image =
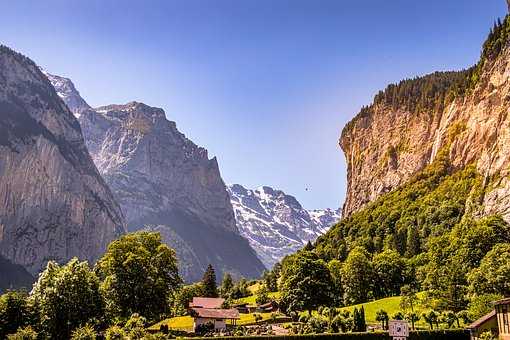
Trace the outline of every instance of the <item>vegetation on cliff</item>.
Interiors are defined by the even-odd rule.
[[[365,118],[371,115],[375,107],[380,106],[393,110],[399,110],[412,113],[423,113],[432,114],[441,112],[456,98],[463,96],[473,89],[480,80],[484,67],[498,57],[508,43],[510,35],[510,17],[506,16],[503,21],[499,19],[494,23],[483,46],[479,61],[472,67],[459,71],[435,72],[427,75],[403,80],[395,84],[391,84],[375,95],[372,105],[363,107],[358,114],[344,128],[342,136],[351,130],[359,119]]]

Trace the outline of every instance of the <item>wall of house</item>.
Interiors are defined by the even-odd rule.
[[[496,307],[497,317],[497,321],[499,329],[499,339],[504,340],[510,340],[510,306],[506,304],[502,304],[504,305],[497,305]]]
[[[479,327],[475,330],[471,330],[471,339],[474,340],[479,340],[481,334],[487,331],[491,331],[495,334],[497,333],[498,329],[498,322],[497,318],[492,318],[492,319],[486,322]]]
[[[215,330],[221,330],[226,329],[226,323],[224,319],[217,319],[207,318],[195,317],[194,320],[193,330],[195,331],[197,326],[210,323],[214,324]]]

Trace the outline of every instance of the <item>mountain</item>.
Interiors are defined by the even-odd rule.
[[[295,197],[286,194],[282,191],[266,186],[253,190],[247,189],[237,183],[228,187],[231,201],[235,212],[237,227],[242,235],[247,239],[267,268],[271,268],[275,263],[280,261],[283,257],[296,251],[306,245],[308,241],[314,241],[319,236],[325,233],[340,217],[340,212],[329,209],[321,210],[305,210]]]
[[[342,219],[315,242],[313,251],[325,261],[336,260],[342,262],[342,284],[345,303],[357,303],[365,301],[370,297],[380,298],[400,294],[403,286],[426,292],[428,298],[438,309],[459,311],[475,305],[480,297],[488,293],[508,295],[506,287],[495,282],[507,282],[508,278],[500,270],[508,260],[510,251],[510,115],[510,16],[503,21],[497,21],[484,44],[479,62],[469,69],[450,72],[438,72],[393,84],[378,93],[371,104],[363,108],[343,129],[340,140],[348,165],[347,192]]]
[[[2,270],[11,266],[6,262],[22,266],[33,275],[38,273],[48,260],[65,261],[75,256],[93,261],[103,253],[108,243],[125,231],[124,217],[110,190],[98,172],[87,150],[78,121],[59,97],[50,83],[34,62],[4,46],[0,46],[0,255],[2,259]],[[13,273],[0,273],[3,278]],[[22,281],[26,279],[26,273],[21,273]]]
[[[402,185],[433,162],[441,152],[447,153],[451,166],[450,172],[455,172],[473,163],[484,180],[484,194],[481,198],[481,215],[499,213],[510,221],[510,183],[509,179],[510,163],[510,118],[507,114],[510,108],[510,49],[508,45],[508,30],[509,22],[508,17],[502,24],[494,28],[485,43],[480,60],[477,65],[467,70],[456,72],[441,72],[391,85],[375,97],[373,104],[365,108],[344,128],[340,140],[340,144],[345,154],[348,170],[347,198],[343,210],[347,217],[381,195]]]
[[[48,75],[59,94],[78,117],[88,149],[99,171],[112,190],[124,213],[129,231],[144,229],[160,231],[164,241],[176,250],[180,263],[180,271],[186,281],[198,281],[209,263],[214,266],[219,277],[227,271],[237,276],[258,277],[265,268],[245,239],[239,235],[232,206],[224,183],[221,177],[216,158],[209,159],[207,150],[196,145],[179,132],[175,122],[167,120],[164,110],[136,102],[131,102],[124,105],[110,105],[93,109],[81,98],[70,80],[59,76]]]

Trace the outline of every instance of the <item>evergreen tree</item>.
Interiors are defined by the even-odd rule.
[[[216,276],[215,271],[211,264],[209,264],[204,274],[202,281],[203,288],[205,297],[218,297],[218,292],[216,282]]]
[[[232,277],[230,273],[226,272],[223,277],[223,279],[220,288],[220,295],[224,298],[229,298],[233,289],[234,285]]]
[[[365,311],[363,306],[361,306],[361,309],[359,314],[360,322],[359,320],[360,326],[359,331],[361,332],[365,332],[367,327],[366,326]]]
[[[313,249],[313,245],[312,245],[310,240],[309,240],[303,249],[306,251],[312,251]]]

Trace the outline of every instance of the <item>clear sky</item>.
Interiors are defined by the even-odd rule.
[[[295,195],[306,208],[339,207],[344,201],[346,176],[344,157],[337,143],[342,128],[376,92],[390,82],[434,71],[464,68],[476,63],[481,45],[495,19],[506,14],[506,2],[502,0],[435,0],[421,1],[399,0],[152,0],[128,1],[88,0],[0,1],[0,42],[24,53],[50,72],[72,78],[84,98],[93,106],[136,100],[165,109],[168,118],[177,122],[177,127],[196,143],[207,148],[211,156],[217,156],[224,181],[228,183],[239,183],[249,187],[269,185]]]

